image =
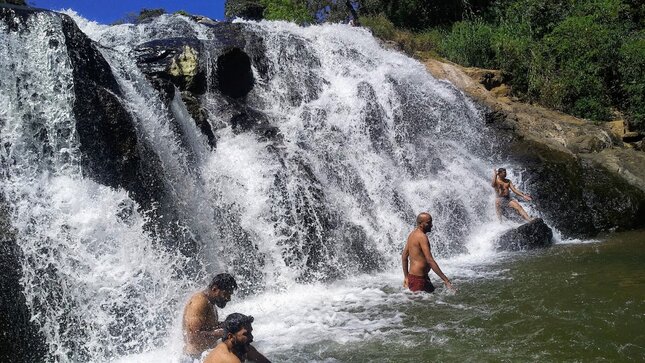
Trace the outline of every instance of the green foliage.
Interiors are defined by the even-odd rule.
[[[519,26],[524,28],[533,39],[541,39],[544,35],[548,33],[561,21],[567,17],[571,10],[571,4],[574,0],[506,0],[501,2],[493,9],[490,10],[496,14],[496,21],[507,26]]]
[[[495,54],[492,47],[493,29],[491,26],[480,21],[475,21],[462,21],[454,23],[451,30],[443,40],[440,46],[441,53],[451,60],[460,64],[467,66],[473,66],[487,68],[495,67]]]
[[[537,77],[534,86],[540,102],[548,106],[583,117],[594,119],[609,119],[611,105],[610,92],[616,72],[616,60],[615,53],[619,46],[620,33],[611,27],[597,22],[593,15],[585,16],[570,16],[558,24],[541,42],[541,54]]]
[[[290,21],[298,23],[310,23],[313,21],[313,17],[307,8],[305,0],[261,0],[260,3],[265,6],[264,18],[268,20],[281,20]]]
[[[179,15],[185,16],[189,17],[190,15],[187,11],[183,10],[179,10],[175,12],[174,13],[174,14]]]
[[[619,51],[620,55],[619,68],[622,90],[625,96],[624,105],[628,122],[636,128],[645,131],[645,31],[642,31],[624,42]]]
[[[515,95],[527,96],[531,77],[534,72],[532,68],[534,56],[534,50],[537,46],[536,42],[531,38],[529,30],[522,24],[505,24],[494,30],[492,42],[492,46],[495,56],[494,67],[503,70],[505,77],[512,85],[512,90]]]
[[[436,52],[438,49],[445,35],[443,31],[439,29],[429,29],[419,33],[414,33],[413,40],[413,46],[416,51],[427,52]]]
[[[374,16],[366,16],[361,18],[361,24],[368,28],[372,31],[373,35],[379,38],[387,40],[394,40],[395,35],[397,30],[394,24],[383,14],[381,14]]]
[[[461,20],[470,15],[479,13],[488,6],[491,0],[431,0],[365,0],[361,2],[361,13],[369,15],[385,14],[397,27],[415,31],[422,31],[432,26],[449,25],[454,22]]]
[[[435,40],[441,55],[461,65],[501,69],[511,84],[513,94],[578,116],[599,120],[610,119],[611,109],[617,107],[625,111],[632,124],[645,126],[645,87],[643,63],[645,58],[645,46],[642,39],[645,11],[645,4],[636,0],[500,0],[487,7],[480,7],[480,17],[472,17],[473,12],[464,15],[465,20],[454,22],[451,28],[439,41]],[[435,35],[441,37],[442,31],[435,27]]]
[[[435,54],[439,44],[444,36],[439,30],[428,30],[423,32],[417,33],[405,30],[397,29],[393,23],[383,14],[373,16],[361,17],[361,24],[370,29],[375,36],[382,39],[394,42],[401,47],[401,49],[412,56],[416,56],[419,52]]]

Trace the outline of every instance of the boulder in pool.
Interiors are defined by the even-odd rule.
[[[499,237],[497,248],[500,250],[515,251],[549,247],[553,244],[553,232],[540,217],[514,229],[507,231]]]

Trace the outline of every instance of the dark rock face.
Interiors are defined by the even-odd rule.
[[[221,93],[232,98],[240,98],[245,96],[252,90],[254,83],[253,74],[251,68],[251,62],[249,57],[245,52],[238,48],[233,48],[220,55],[217,59],[217,70],[216,72],[217,86]]]
[[[509,151],[514,161],[526,167],[528,176],[524,188],[531,193],[538,209],[548,222],[567,236],[586,237],[593,236],[603,230],[622,230],[636,228],[645,224],[645,192],[629,184],[625,180],[591,161],[583,158],[577,158],[570,154],[550,148],[543,144],[529,141],[517,141],[511,146]]]
[[[139,45],[135,50],[137,53],[137,65],[150,79],[159,79],[169,81],[181,90],[189,91],[196,94],[203,94],[206,90],[206,65],[201,59],[203,51],[202,43],[198,40],[193,38],[170,38],[166,39],[156,40]]]
[[[498,249],[510,251],[527,250],[552,246],[553,241],[552,239],[553,235],[552,230],[545,224],[543,220],[538,218],[517,228],[510,230],[498,238]]]
[[[22,257],[22,253],[15,240],[15,234],[11,226],[8,215],[9,211],[3,195],[0,193],[0,267],[0,309],[0,362],[44,362],[47,350],[44,338],[31,320],[31,314],[27,306],[20,280],[23,273],[19,262]]]
[[[266,66],[263,62],[263,49],[248,55],[244,49],[248,43],[242,31],[242,24],[217,23],[209,25],[213,40],[204,41],[193,38],[173,38],[156,40],[139,45],[135,50],[137,57],[137,64],[160,94],[164,101],[169,104],[175,96],[175,88],[180,90],[182,100],[191,116],[208,140],[211,147],[215,147],[216,141],[213,127],[208,120],[208,113],[202,105],[202,95],[208,91],[219,94],[237,104],[253,89],[255,82],[251,65],[255,64],[261,75],[266,73]],[[254,49],[261,48],[261,39],[250,39]],[[209,69],[213,70],[208,80]]]
[[[68,16],[61,15],[68,53],[73,67],[75,101],[73,107],[82,156],[82,168],[84,174],[102,184],[117,188],[124,188],[143,210],[150,211],[154,225],[147,226],[160,237],[177,247],[184,253],[190,255],[195,249],[194,241],[187,239],[170,226],[181,224],[174,210],[168,207],[165,185],[162,179],[161,164],[157,156],[147,141],[138,139],[133,119],[119,100],[121,92],[108,64],[94,45]]]
[[[108,64],[91,42],[77,27],[70,18],[63,16],[63,29],[73,70],[75,99],[74,106],[74,114],[77,121],[76,125],[81,145],[84,172],[104,184],[114,187],[126,186],[136,180],[136,169],[140,161],[137,152],[137,137],[132,120],[117,98],[121,93]]]

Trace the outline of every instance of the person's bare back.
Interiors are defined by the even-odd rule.
[[[430,232],[432,228],[432,218],[430,214],[424,212],[417,215],[417,228],[411,232],[408,238],[402,254],[402,264],[404,276],[404,287],[408,287],[411,291],[421,291],[432,292],[434,288],[429,279],[428,274],[431,269],[443,280],[446,287],[454,290],[451,283],[443,273],[434,259],[431,253],[429,241],[426,234]]]
[[[418,276],[424,276],[429,273],[430,267],[426,259],[426,255],[428,254],[430,249],[429,245],[429,241],[426,235],[418,229],[414,229],[408,236],[406,247],[408,249],[409,257],[409,273]],[[428,253],[424,253],[424,247],[427,247]]]
[[[219,327],[218,315],[217,312],[204,293],[200,291],[196,293],[191,297],[184,310],[183,321],[182,325],[185,336],[185,340],[184,353],[192,356],[199,356],[204,351],[211,348],[216,342],[218,337],[213,334],[209,335],[204,332],[215,332]]]

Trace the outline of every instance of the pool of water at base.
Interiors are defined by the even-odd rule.
[[[545,250],[510,253],[494,253],[437,260],[459,290],[455,294],[440,286],[434,294],[412,293],[402,288],[402,277],[398,270],[387,273],[358,276],[329,284],[298,285],[281,292],[260,294],[250,297],[237,297],[219,314],[222,319],[229,313],[238,312],[254,316],[255,346],[274,362],[616,362],[645,361],[645,230],[607,235],[587,243],[562,243]],[[160,350],[124,358],[123,362],[176,362],[181,352],[181,328],[176,324],[174,343]]]
[[[608,235],[592,243],[558,244],[548,250],[503,254],[487,265],[471,266],[454,262],[445,269],[454,274],[459,290],[455,295],[441,289],[433,295],[407,293],[397,286],[400,279],[393,274],[364,279],[363,292],[354,292],[356,300],[364,296],[366,301],[354,301],[346,297],[315,300],[328,321],[301,315],[301,320],[313,319],[311,329],[316,339],[305,333],[291,334],[288,325],[282,335],[278,329],[266,329],[270,334],[262,337],[260,344],[275,361],[308,362],[457,362],[495,362],[506,361],[529,362],[560,362],[645,361],[645,230]],[[341,296],[360,286],[360,281],[349,282],[348,291],[337,291]],[[315,314],[317,310],[304,308],[303,313]],[[260,324],[255,336],[264,335]],[[273,347],[272,342],[276,336],[282,336]],[[294,298],[294,305],[299,306],[298,298]],[[336,308],[324,307],[336,304]]]

